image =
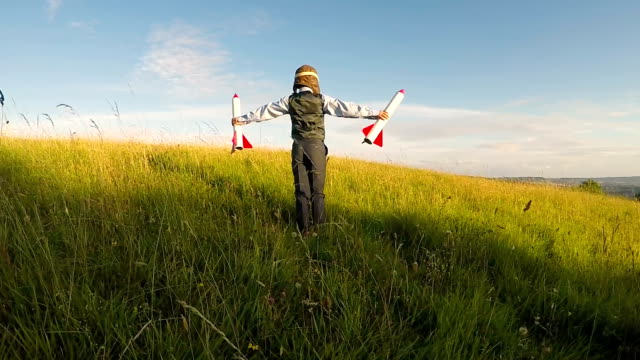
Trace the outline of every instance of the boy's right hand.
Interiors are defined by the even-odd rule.
[[[232,126],[240,126],[245,124],[241,122],[239,117],[235,117],[237,118],[232,118],[232,122],[231,120]]]

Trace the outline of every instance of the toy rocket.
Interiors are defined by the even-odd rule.
[[[232,139],[232,152],[235,150],[241,150],[245,148],[249,149],[253,147],[243,134],[241,125],[234,125],[234,135]],[[234,94],[232,101],[232,117],[235,118],[241,116],[241,108],[240,99],[238,95]]]
[[[366,127],[362,130],[365,136],[363,143],[372,144],[372,143],[381,147],[383,146],[383,135],[382,131],[388,120],[377,120],[374,124]],[[404,98],[405,92],[403,88],[397,92],[388,104],[385,109],[390,119]]]

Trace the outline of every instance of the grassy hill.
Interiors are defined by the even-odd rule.
[[[335,158],[329,160],[326,194],[329,223],[313,236],[302,238],[295,232],[292,179],[289,152],[248,150],[229,156],[228,149],[75,141],[33,141],[2,138],[0,144],[0,358],[184,358],[489,359],[594,359],[636,358],[640,350],[640,202],[542,185],[511,183]]]

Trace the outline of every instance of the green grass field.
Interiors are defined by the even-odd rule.
[[[295,232],[293,187],[289,152],[247,150],[230,156],[228,149],[78,141],[0,139],[0,358],[60,359],[65,358],[261,359],[266,358],[326,359],[640,359],[640,202],[566,189],[459,176],[339,158],[329,159],[326,194],[329,222],[315,235],[303,239]]]

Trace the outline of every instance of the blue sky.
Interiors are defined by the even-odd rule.
[[[323,93],[346,100],[382,108],[396,90],[406,88],[405,102],[386,128],[384,149],[361,145],[360,129],[369,123],[365,120],[327,118],[327,143],[334,154],[481,176],[640,176],[640,50],[637,39],[640,35],[640,1],[540,1],[534,2],[488,1],[325,2],[275,1],[186,1],[182,2],[120,1],[25,0],[2,7],[3,32],[0,61],[0,86],[6,97],[4,134],[15,136],[97,136],[89,121],[94,119],[105,136],[153,141],[229,145],[230,96],[239,93],[246,111],[289,94],[294,70],[305,62],[318,68]],[[290,146],[288,117],[246,127],[245,132],[258,147],[286,147]],[[43,121],[44,112],[52,117],[55,127]],[[69,103],[75,112],[55,105]]]

